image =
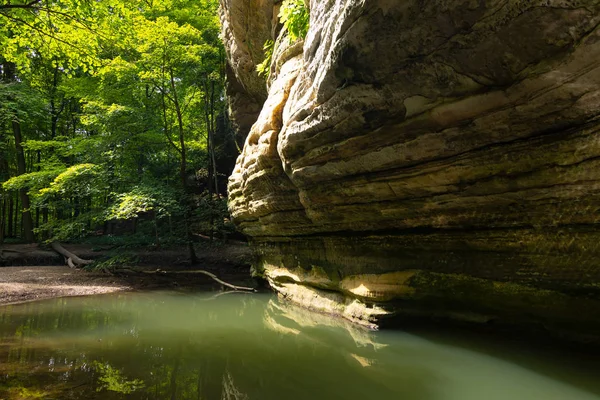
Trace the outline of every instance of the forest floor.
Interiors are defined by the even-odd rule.
[[[122,291],[131,291],[164,289],[185,291],[204,290],[218,290],[221,286],[205,275],[192,273],[199,269],[209,271],[228,283],[253,287],[257,285],[249,275],[250,254],[247,244],[240,242],[232,242],[227,244],[198,246],[197,251],[199,262],[193,265],[186,262],[188,249],[181,247],[158,250],[149,250],[145,248],[128,249],[129,252],[136,255],[139,261],[128,271],[111,275],[100,272],[91,272],[78,269],[72,269],[63,264],[62,257],[52,251],[38,245],[8,244],[0,246],[0,305],[12,304],[57,297],[101,294]],[[63,244],[65,248],[83,258],[96,259],[110,254],[111,248],[94,248],[88,245],[79,244],[73,245]]]

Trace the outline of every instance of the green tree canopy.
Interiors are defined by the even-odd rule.
[[[210,230],[222,225],[224,209],[212,202],[222,202],[223,176],[229,167],[219,171],[219,159],[232,159],[224,152],[232,138],[225,123],[218,128],[217,119],[227,120],[224,104],[224,52],[220,41],[216,0],[97,0],[31,1],[0,1],[0,63],[3,78],[0,85],[0,150],[0,173],[0,240],[5,236],[22,236],[17,226],[30,219],[31,229],[36,228],[38,239],[69,238],[88,235],[116,219],[151,219],[157,237],[160,220],[169,220],[169,231],[192,240],[192,230],[206,230],[206,219]],[[183,223],[173,225],[173,218],[180,219]]]

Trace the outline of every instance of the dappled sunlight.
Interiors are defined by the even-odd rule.
[[[66,296],[77,296],[93,294],[103,294],[123,291],[132,289],[125,280],[115,277],[78,271],[67,267],[57,266],[51,267],[37,266],[32,268],[14,267],[3,267],[0,276],[0,304],[9,304]]]
[[[21,303],[25,301],[48,299],[59,297],[105,294],[123,291],[132,289],[127,286],[101,286],[80,284],[68,285],[52,285],[29,283],[4,283],[0,282],[0,298],[5,305],[15,303]]]

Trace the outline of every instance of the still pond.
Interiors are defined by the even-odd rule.
[[[600,369],[593,357],[565,355],[554,351],[482,337],[473,337],[436,330],[370,332],[338,320],[288,305],[267,294],[239,294],[122,293],[94,297],[66,298],[0,307],[0,399],[208,399],[288,400],[311,399],[494,400],[600,400]]]

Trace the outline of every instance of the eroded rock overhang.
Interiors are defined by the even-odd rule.
[[[600,323],[600,1],[515,0],[359,1],[310,1],[310,30],[304,41],[289,43],[276,20],[279,5],[271,1],[222,0],[223,29],[232,78],[229,92],[233,116],[244,126],[253,121],[229,184],[230,210],[237,225],[251,240],[260,260],[256,266],[280,293],[308,307],[333,312],[360,323],[372,324],[391,311],[482,321],[533,322],[560,330],[598,337]],[[276,42],[269,80],[258,78],[254,68],[264,57],[257,51],[268,38]],[[238,99],[254,99],[251,107]]]

